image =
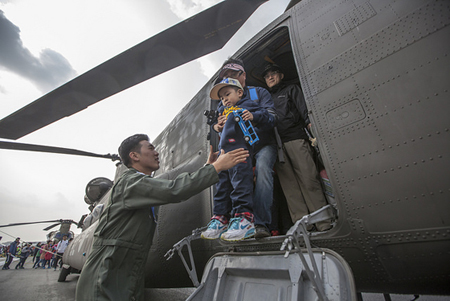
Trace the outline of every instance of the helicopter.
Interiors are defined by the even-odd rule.
[[[328,201],[335,208],[334,225],[328,232],[312,234],[311,239],[315,246],[335,250],[350,264],[358,292],[417,294],[450,294],[450,239],[450,205],[444,179],[450,164],[447,153],[450,149],[448,109],[448,96],[450,36],[450,5],[445,1],[290,1],[284,13],[261,31],[231,57],[244,60],[248,85],[263,86],[262,69],[267,62],[274,62],[284,69],[286,82],[299,84],[303,90],[321,157],[332,188]],[[216,109],[207,95],[217,78],[219,71],[214,75],[153,142],[164,161],[154,176],[171,179],[182,172],[193,172],[206,161],[209,144],[216,144],[218,137],[211,133],[202,115],[203,110]],[[186,286],[190,283],[179,261],[164,261],[164,254],[174,243],[207,223],[211,215],[213,187],[183,203],[157,208],[158,225],[146,269],[146,287]],[[36,122],[29,118],[29,125],[20,121],[40,110],[38,104],[55,101],[54,95],[82,87],[70,83],[58,92],[49,93],[37,102],[0,121],[0,138],[17,139],[72,112],[53,115]],[[96,225],[94,216],[81,235],[77,236],[63,261],[76,269],[82,269]],[[193,250],[199,271],[220,247],[214,242],[196,241]],[[108,191],[91,211],[98,217],[108,197]],[[125,168],[118,164],[116,178]],[[218,5],[228,6],[233,1],[226,1]],[[170,220],[181,221],[175,225]]]
[[[44,231],[48,231],[53,228],[59,225],[60,226],[59,230],[55,231],[50,231],[46,236],[48,241],[52,241],[56,240],[58,241],[62,240],[63,236],[67,236],[68,239],[74,238],[74,232],[69,230],[72,224],[79,225],[78,223],[72,220],[68,219],[60,219],[58,220],[41,221],[31,222],[13,223],[5,225],[0,225],[0,228],[26,225],[30,225],[44,223],[53,223],[53,224],[43,229]]]

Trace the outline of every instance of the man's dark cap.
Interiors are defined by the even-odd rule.
[[[266,65],[262,74],[262,78],[263,77],[270,71],[279,71],[280,73],[284,73],[283,72],[280,66],[276,64],[270,64]]]
[[[125,166],[129,166],[130,162],[130,159],[129,154],[135,147],[139,145],[139,142],[144,140],[149,141],[149,137],[147,135],[143,134],[136,134],[134,135],[129,137],[124,140],[119,147],[118,151],[120,157],[122,161]]]

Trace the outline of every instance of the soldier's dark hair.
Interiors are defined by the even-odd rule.
[[[139,142],[144,141],[142,140],[149,141],[149,137],[147,135],[143,134],[136,134],[134,135],[129,137],[124,140],[121,144],[118,149],[119,155],[122,161],[125,166],[130,167],[131,162],[131,158],[129,157],[129,153],[132,152],[136,152],[140,153],[140,146]]]
[[[245,70],[244,62],[240,59],[235,59],[229,58],[223,63],[222,68],[226,65],[229,64],[237,64],[241,65],[244,69]]]

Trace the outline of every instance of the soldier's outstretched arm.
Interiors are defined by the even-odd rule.
[[[221,150],[220,155],[215,162],[211,163],[210,163],[208,159],[208,163],[212,164],[218,173],[224,170],[227,170],[232,167],[236,165],[245,161],[249,155],[249,151],[242,148],[240,148],[231,151],[227,153],[225,153],[223,149]]]

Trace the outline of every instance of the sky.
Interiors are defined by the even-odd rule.
[[[195,14],[222,1],[215,0],[49,0],[0,0],[0,120],[70,80],[133,46]],[[72,148],[100,154],[117,153],[117,148],[123,139],[135,133],[147,133],[152,141],[167,126],[174,117],[206,83],[220,67],[223,62],[284,11],[290,0],[270,0],[258,9],[223,49],[181,66],[106,99],[76,114],[58,121],[16,141],[20,142]],[[86,183],[97,177],[114,178],[115,165],[111,160],[94,158],[20,151],[0,150],[0,225],[12,223],[61,219],[79,220],[82,215],[89,212],[84,199]],[[44,240],[48,231],[42,231],[48,224],[0,228],[1,242],[12,241],[16,236],[26,241]],[[131,113],[125,107],[140,108]],[[70,229],[80,234],[75,225]],[[172,88],[177,82],[177,89]]]

